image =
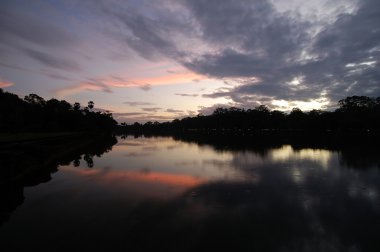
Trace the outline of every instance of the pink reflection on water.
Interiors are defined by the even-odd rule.
[[[139,171],[113,170],[109,168],[99,169],[94,168],[90,169],[82,169],[70,166],[63,166],[59,169],[70,176],[74,176],[80,179],[84,179],[84,184],[89,182],[93,184],[92,186],[100,186],[106,190],[118,190],[120,194],[131,195],[139,198],[143,197],[144,198],[148,197],[161,198],[175,197],[191,188],[206,182],[205,178],[199,178],[194,176],[181,174],[165,173],[161,172]]]

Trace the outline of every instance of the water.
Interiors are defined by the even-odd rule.
[[[7,202],[9,207],[1,207],[7,216],[0,227],[0,245],[3,251],[18,251],[32,248],[41,251],[140,251],[144,250],[173,251],[201,251],[218,249],[240,251],[380,251],[378,236],[380,232],[380,187],[379,158],[375,151],[369,152],[362,149],[345,149],[287,144],[248,144],[242,145],[216,141],[176,140],[171,137],[127,137],[96,151],[93,144],[87,153],[85,148],[58,158],[45,174],[27,181],[21,187],[13,186]]]

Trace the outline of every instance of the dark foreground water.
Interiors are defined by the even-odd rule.
[[[211,141],[207,143],[187,140],[175,140],[170,137],[135,138],[129,137],[123,139],[119,138],[115,146],[112,141],[100,151],[92,144],[79,150],[68,151],[69,147],[55,148],[49,147],[47,152],[42,147],[21,150],[20,159],[11,161],[20,165],[15,168],[23,170],[27,165],[47,166],[37,175],[25,175],[21,182],[9,182],[3,186],[2,199],[2,217],[0,225],[0,251],[7,251],[215,251],[219,250],[242,251],[380,251],[380,156],[377,150],[366,150],[362,147],[345,149],[285,144],[234,145]],[[35,160],[38,154],[45,151],[44,155]],[[55,157],[53,152],[64,153]],[[32,161],[28,162],[28,153]]]

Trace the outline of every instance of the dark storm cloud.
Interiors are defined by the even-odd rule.
[[[350,12],[340,10],[341,14],[315,22],[312,16],[308,19],[292,10],[288,12],[279,12],[270,0],[223,0],[195,1],[191,0],[131,1],[84,1],[72,0],[76,7],[80,5],[99,20],[104,27],[100,29],[125,47],[124,53],[132,49],[143,58],[151,60],[169,59],[199,74],[233,83],[223,90],[218,90],[201,96],[210,99],[223,97],[242,107],[282,99],[293,101],[307,101],[325,96],[334,102],[350,95],[380,96],[380,62],[380,0],[358,0],[356,9]],[[77,71],[81,68],[76,62],[61,56],[65,50],[72,51],[79,47],[80,41],[57,17],[46,23],[46,15],[31,15],[36,12],[27,9],[19,10],[16,3],[2,1],[0,5],[0,43],[3,50],[16,49],[45,66],[60,70]],[[103,88],[112,84],[84,83],[78,88],[111,91]],[[147,83],[143,85],[134,85],[146,91],[152,87]],[[126,82],[122,78],[113,76],[113,81]],[[196,96],[196,94],[176,93],[180,96]],[[133,86],[132,83],[125,83],[118,86]],[[53,78],[60,76],[49,74]]]
[[[239,78],[248,80],[222,92],[218,91],[204,96],[210,98],[226,97],[239,104],[251,104],[255,101],[270,101],[276,99],[285,99],[289,101],[307,101],[324,97],[330,98],[333,103],[349,95],[359,95],[380,96],[380,73],[379,69],[380,53],[380,30],[377,26],[380,22],[380,2],[376,0],[359,0],[356,11],[339,14],[333,23],[316,23],[311,19],[307,21],[299,15],[279,12],[269,0],[239,1],[232,0],[220,1],[196,1],[184,0],[182,1],[163,1],[158,5],[148,5],[153,9],[126,13],[110,10],[109,14],[121,22],[129,32],[123,37],[127,44],[145,58],[160,54],[175,60],[192,71],[214,78]],[[183,42],[194,42],[194,48]],[[318,33],[312,33],[318,25],[320,29]],[[248,81],[254,76],[258,81]],[[167,3],[172,4],[169,9]],[[153,13],[148,15],[141,13]],[[299,83],[293,81],[299,79]]]
[[[310,40],[306,32],[311,24],[286,16],[280,15],[269,1],[240,2],[230,1],[225,1],[217,8],[218,1],[196,2],[188,1],[194,14],[198,19],[204,31],[205,39],[221,45],[221,49],[214,53],[204,55],[184,64],[189,68],[197,72],[214,77],[225,78],[244,78],[257,77],[261,82],[248,83],[250,81],[224,92],[217,92],[203,96],[211,98],[227,97],[238,103],[246,101],[246,95],[266,96],[284,99],[302,99],[300,91],[286,84],[301,72],[301,65],[298,60],[302,52]],[[306,98],[310,98],[310,93]]]
[[[81,66],[74,61],[73,61],[55,56],[42,52],[30,49],[22,49],[22,51],[28,55],[30,57],[37,61],[43,65],[61,70],[72,71],[81,71]]]
[[[380,19],[380,2],[375,0],[362,0],[358,11],[353,15],[341,15],[335,23],[320,33],[313,47],[314,52],[319,54],[323,58],[314,65],[314,69],[322,71],[326,74],[331,74],[333,81],[346,83],[344,85],[337,85],[331,88],[332,95],[337,95],[342,92],[349,94],[380,95],[380,87],[379,83],[380,79],[379,69],[380,53],[380,31],[379,27]],[[313,77],[311,73],[307,76]],[[310,67],[309,72],[313,71]]]
[[[221,78],[247,78],[256,77],[262,79],[261,91],[267,95],[266,90],[278,95],[279,81],[283,79],[287,81],[293,76],[286,73],[289,67],[294,67],[288,63],[299,57],[305,44],[310,42],[305,30],[311,25],[306,22],[301,22],[278,14],[272,4],[267,1],[242,2],[234,1],[182,1],[183,6],[187,13],[172,14],[179,22],[171,22],[166,19],[164,23],[142,16],[116,15],[132,32],[142,48],[132,47],[140,53],[148,52],[152,54],[152,49],[174,59],[193,71],[212,77]],[[185,31],[188,36],[192,36],[200,40],[205,44],[210,44],[216,49],[211,52],[206,52],[200,55],[195,55],[184,48],[179,47],[171,36],[165,36],[170,29],[178,32]],[[237,90],[230,90],[225,96],[236,93]],[[188,16],[184,20],[182,16]],[[267,81],[272,85],[266,85]],[[249,88],[243,89],[249,92]],[[283,85],[282,89],[287,89]]]
[[[216,41],[227,41],[229,33],[239,37],[242,42],[241,48],[247,51],[240,52],[227,47],[217,53],[206,55],[185,64],[188,68],[203,74],[219,77],[247,77],[254,76],[261,79],[260,83],[245,84],[231,89],[225,92],[216,92],[205,96],[210,97],[227,97],[237,102],[246,95],[254,95],[270,97],[274,99],[299,100],[307,100],[320,97],[322,90],[330,98],[335,101],[349,95],[359,94],[380,96],[379,52],[380,42],[380,31],[378,27],[380,20],[380,2],[373,0],[361,1],[358,11],[353,14],[341,14],[333,24],[328,26],[312,40],[306,32],[310,25],[287,17],[281,17],[264,3],[258,4],[258,9],[263,10],[258,14],[247,6],[246,9],[253,17],[249,15],[247,19],[238,17],[245,11],[240,12],[235,8],[235,12],[231,11],[230,7],[211,8],[212,2],[201,2],[199,7],[197,2],[193,2],[195,14],[199,16],[208,37]],[[313,57],[309,60],[301,60],[300,55],[303,50],[309,50]],[[288,84],[294,79],[303,76],[303,85],[292,85]],[[230,20],[237,28],[227,26]],[[217,19],[218,16],[228,17],[225,19]],[[351,69],[346,65],[354,64]],[[227,39],[223,38],[223,30]],[[260,19],[254,19],[256,14]],[[217,29],[218,26],[227,28]],[[255,51],[249,51],[250,47]]]
[[[239,1],[222,1],[187,1],[189,6],[202,28],[204,40],[217,44],[220,48],[216,52],[205,54],[188,62],[184,63],[187,67],[199,73],[213,77],[224,78],[248,78],[255,77],[261,79],[261,95],[271,96],[281,94],[278,89],[285,89],[279,86],[279,81],[284,78],[284,68],[289,68],[292,63],[301,53],[301,49],[309,40],[306,31],[310,24],[277,13],[273,5],[268,1]],[[251,93],[248,89],[243,90],[239,88],[231,88],[226,92],[218,92],[209,96],[232,98],[234,102],[241,102],[241,96]],[[247,82],[242,86],[258,86]],[[245,91],[241,95],[239,91]]]
[[[291,18],[279,15],[271,3],[265,0],[245,1],[220,1],[212,0],[210,1],[186,1],[186,4],[193,14],[199,25],[203,35],[203,39],[222,46],[223,50],[217,55],[221,56],[226,53],[233,60],[239,60],[232,63],[244,63],[255,62],[260,60],[273,61],[281,61],[290,59],[298,52],[298,48],[304,43],[305,31],[309,24],[295,20]],[[243,54],[236,54],[231,47],[238,48]]]

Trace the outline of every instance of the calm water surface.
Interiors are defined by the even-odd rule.
[[[196,251],[224,249],[252,251],[380,251],[380,190],[379,158],[363,157],[359,153],[319,148],[296,148],[288,144],[253,149],[245,148],[231,148],[178,140],[168,137],[138,138],[129,137],[119,140],[112,150],[100,155],[82,155],[67,165],[60,165],[49,181],[23,189],[24,201],[10,215],[9,219],[0,226],[0,245],[10,251],[36,248],[40,251],[89,251],[93,250],[106,251],[150,250],[167,251]]]

